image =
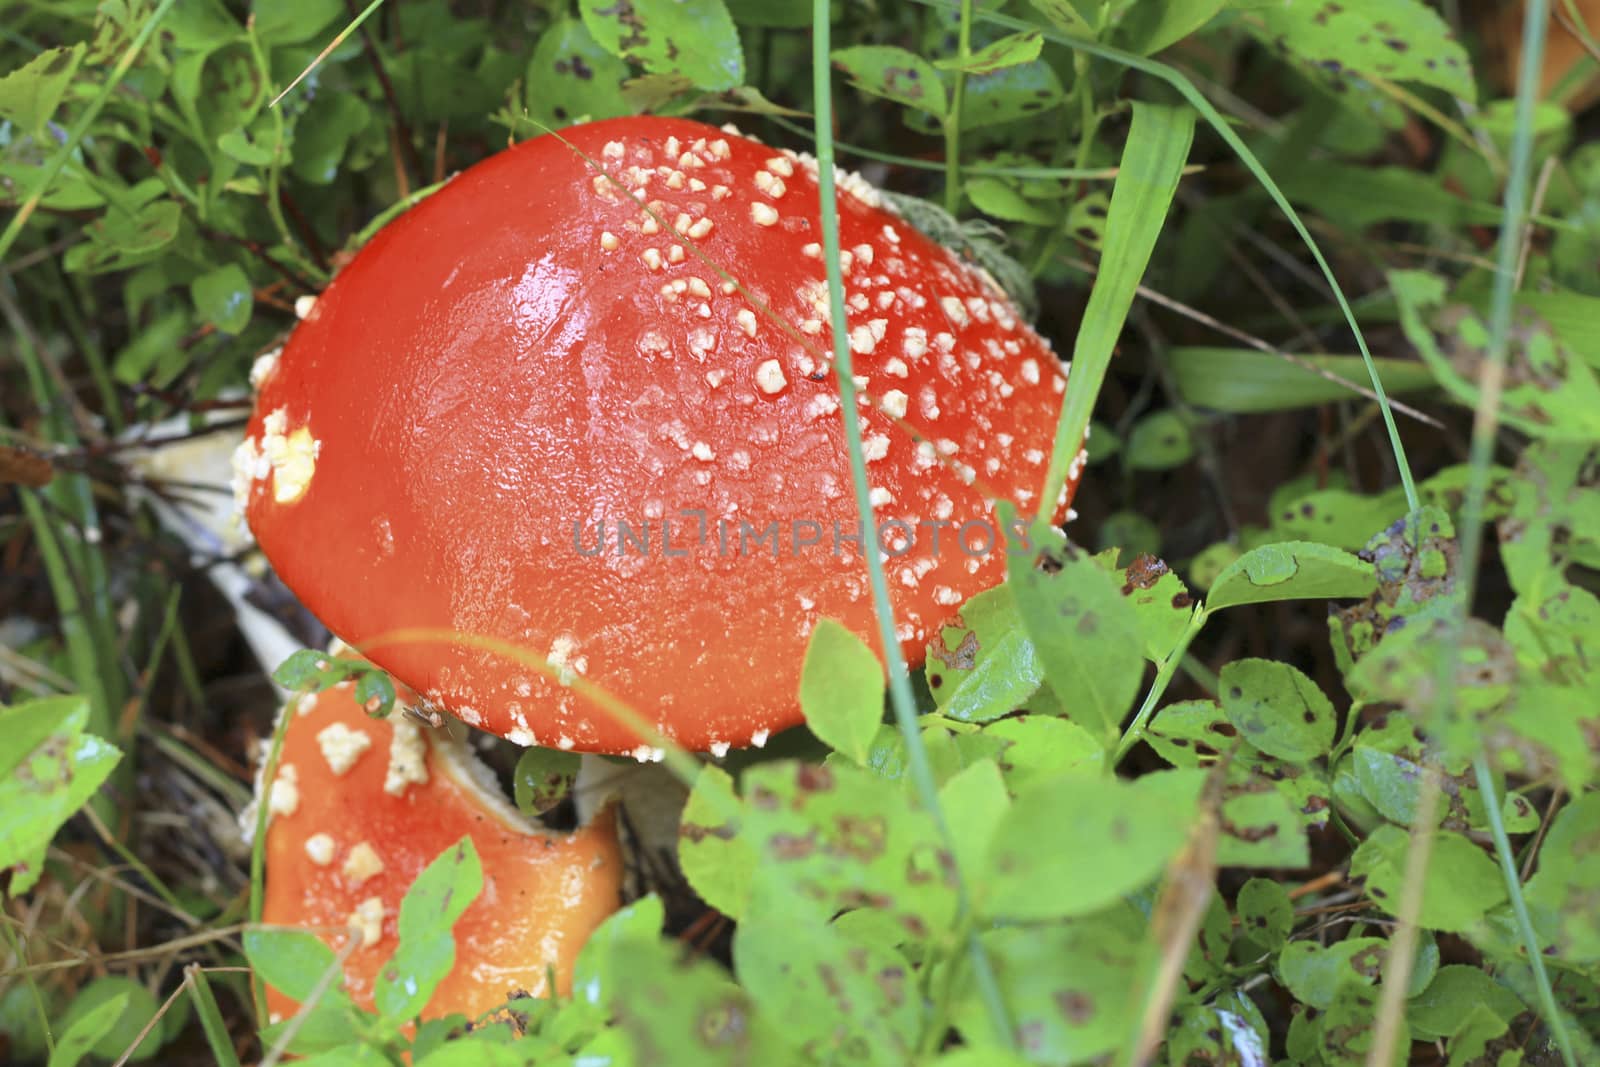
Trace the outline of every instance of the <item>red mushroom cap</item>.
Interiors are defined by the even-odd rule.
[[[399,709],[387,720],[367,716],[348,682],[323,692],[294,699],[284,713],[291,716],[277,774],[268,796],[271,820],[266,841],[264,922],[313,928],[337,952],[353,937],[360,940],[345,963],[345,987],[357,1005],[372,1006],[375,977],[397,947],[397,919],[404,894],[424,867],[464,836],[471,836],[483,868],[483,890],[455,924],[456,962],[423,1011],[426,1018],[459,1012],[474,1017],[504,1002],[512,988],[546,996],[547,975],[553,971],[560,993],[567,994],[577,953],[592,931],[619,906],[624,869],[610,809],[571,835],[552,834],[530,824],[508,803],[486,767],[443,731],[418,724]],[[280,1016],[291,1013],[296,1004],[269,988],[269,1009]]]
[[[869,593],[831,357],[814,161],[688,120],[629,117],[588,124],[521,144],[478,164],[379,233],[332,282],[275,363],[260,367],[258,405],[236,465],[251,527],[282,579],[337,633],[440,707],[518,743],[646,755],[640,739],[568,683],[577,675],[631,704],[661,732],[694,749],[738,747],[801,720],[796,691],[804,646],[816,621],[830,616],[877,644]],[[989,277],[885,209],[870,185],[844,174],[839,197],[850,345],[860,386],[866,458],[901,640],[910,661],[966,597],[1004,579],[1004,540],[991,500],[1035,511],[1065,384],[1062,365]],[[465,642],[384,643],[384,633],[418,626],[508,641],[549,662],[543,671]]]

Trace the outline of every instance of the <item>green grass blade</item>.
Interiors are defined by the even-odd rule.
[[[857,508],[864,540],[873,536],[874,523],[848,339],[839,246],[839,229],[832,128],[829,0],[813,0],[814,139],[819,181],[820,218],[828,287],[834,361]],[[970,927],[970,900],[941,807],[936,780],[922,739],[909,673],[901,652],[883,564],[877,551],[864,551],[889,681],[890,700],[905,747],[908,767],[922,805],[929,812],[951,856],[960,904],[960,924],[966,928],[968,960],[994,1030],[1009,1046],[1013,1041],[1009,1014],[995,974],[975,930]]]
[[[198,964],[192,964],[184,969],[189,992],[215,1062],[220,1067],[239,1067],[240,1062],[229,1034],[227,1026],[204,971]]]
[[[66,138],[46,164],[35,188],[31,190],[18,211],[0,234],[0,262],[4,259],[51,184],[66,162],[77,149],[87,131],[176,0],[161,0],[112,69],[93,99],[70,129]]]
[[[1045,29],[1044,38],[1144,73],[1169,85],[1191,105],[1253,175],[1288,220],[1316,262],[1321,274],[1329,283],[1344,320],[1352,332],[1369,374],[1411,511],[1420,505],[1410,468],[1384,387],[1373,365],[1371,352],[1350,304],[1331,267],[1303,221],[1262,164],[1227,121],[1187,77],[1165,64],[1091,41],[1081,40]],[[1014,30],[1039,31],[1039,26],[993,12],[980,12],[979,18],[993,25]],[[954,5],[943,0],[916,0],[925,5],[955,11]]]
[[[1118,339],[1170,207],[1192,143],[1195,117],[1191,111],[1134,101],[1132,121],[1118,176],[1114,184],[1106,224],[1107,241],[1073,350],[1072,364],[1041,499],[1041,517],[1050,518],[1086,430]]]

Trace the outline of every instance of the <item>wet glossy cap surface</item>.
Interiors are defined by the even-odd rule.
[[[236,465],[250,525],[280,575],[333,630],[438,705],[519,743],[647,755],[639,740],[569,684],[580,678],[619,697],[684,746],[720,752],[800,721],[796,691],[805,642],[818,619],[831,616],[877,644],[857,518],[831,356],[814,162],[692,121],[633,117],[577,127],[519,145],[477,165],[381,232],[330,285],[277,360],[260,366],[258,407]],[[850,345],[863,398],[865,452],[902,642],[912,662],[964,598],[1003,579],[1005,551],[991,499],[1036,511],[1065,378],[1058,361],[989,279],[879,206],[871,186],[844,175],[840,198]],[[418,626],[512,642],[534,659],[531,664],[446,640],[382,644],[384,634]]]

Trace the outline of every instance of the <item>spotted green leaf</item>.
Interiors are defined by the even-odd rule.
[[[1125,445],[1124,461],[1130,469],[1156,471],[1173,469],[1189,461],[1195,449],[1189,426],[1181,416],[1170,410],[1164,410],[1141,418],[1133,425]]]
[[[1540,851],[1538,869],[1526,886],[1527,900],[1541,938],[1566,959],[1586,963],[1600,962],[1600,905],[1593,888],[1600,883],[1600,793],[1590,792],[1574,800],[1556,817]]]
[[[1092,735],[1109,742],[1129,708],[1142,681],[1144,643],[1137,614],[1110,574],[1092,557],[1035,528],[1034,551],[1008,553],[1008,579],[1017,607],[1053,689],[1064,698],[1068,716]]]
[[[680,819],[679,858],[683,873],[695,890],[707,903],[735,919],[743,915],[747,903],[756,856],[750,838],[739,834],[739,801],[734,792],[732,780],[720,767],[706,766],[699,773]]]
[[[852,84],[863,91],[925,112],[942,121],[947,110],[946,91],[937,71],[932,65],[915,54],[894,46],[862,45],[835,50],[832,54],[832,64],[846,75]]]
[[[867,1062],[902,1063],[913,1060],[924,1008],[916,986],[916,973],[899,950],[853,939],[845,928],[783,909],[765,908],[741,920],[733,942],[734,969],[743,990],[769,1018],[784,1020],[787,1043],[804,1051],[815,1062],[827,1062],[841,1056],[865,1054]]]
[[[1336,716],[1331,702],[1312,680],[1291,665],[1263,659],[1245,659],[1226,664],[1219,677],[1223,711],[1245,740],[1260,751],[1291,762],[1305,763],[1326,753],[1335,738]]]
[[[524,99],[531,116],[555,128],[587,119],[600,119],[628,114],[633,110],[622,90],[623,83],[631,76],[627,64],[600,46],[584,22],[569,18],[556,21],[541,36],[529,62],[524,83]]]
[[[992,931],[982,937],[1017,1032],[1027,1035],[1026,1046],[1034,1062],[1053,1064],[1091,1063],[1117,1047],[1132,1024],[1133,1003],[1128,993],[1134,981],[1145,925],[1144,917],[1133,906],[1119,901],[1096,913],[1072,921],[1033,928],[1011,928]],[[969,978],[958,993],[954,1021],[968,1043],[986,1050],[999,1043]]]
[[[89,702],[81,696],[47,697],[0,710],[0,736],[6,739],[0,750],[0,873],[10,872],[8,893],[14,897],[34,887],[42,873],[46,850],[59,828],[92,798],[122,757],[120,751],[106,741],[85,732],[90,716]]]
[[[1461,834],[1442,830],[1435,839],[1417,922],[1424,927],[1451,932],[1468,932],[1488,911],[1506,900],[1505,886],[1491,857]],[[1373,832],[1357,849],[1351,861],[1351,876],[1367,878],[1367,892],[1388,914],[1395,914],[1400,906],[1406,858],[1410,845],[1408,833],[1399,827],[1386,825]]]
[[[955,914],[956,895],[949,862],[930,815],[916,808],[905,791],[885,788],[879,776],[838,762],[820,766],[784,761],[753,767],[743,777],[744,823],[741,829],[758,856],[757,867],[779,870],[800,895],[828,913],[870,901],[900,922],[909,935],[920,937],[946,927]]]
[[[1295,57],[1308,69],[1336,82],[1351,74],[1395,81],[1410,81],[1432,86],[1473,102],[1477,95],[1467,54],[1438,13],[1419,0],[1304,0],[1253,6],[1245,23],[1266,43]]]
[[[1286,889],[1278,882],[1263,878],[1252,878],[1241,887],[1236,902],[1237,915],[1243,931],[1249,938],[1268,950],[1278,951],[1285,945],[1294,922],[1294,907]]]
[[[680,76],[692,86],[715,91],[735,88],[744,81],[743,51],[736,28],[722,0],[582,0],[579,6],[583,21],[596,43],[612,55],[638,61],[649,73]]]
[[[1020,793],[995,832],[988,867],[992,881],[987,903],[995,916],[1027,921],[1081,915],[1098,910],[1155,878],[1185,841],[1196,812],[1203,773],[1195,770],[1152,773],[1130,782],[1087,774],[1071,774],[1048,780]]]
[[[1371,593],[1377,583],[1372,566],[1347,552],[1311,542],[1283,542],[1260,546],[1248,552],[1223,569],[1212,582],[1207,607],[1211,611],[1239,605],[1297,599],[1358,598]]]
[[[1025,31],[1012,34],[997,40],[965,58],[953,57],[937,61],[934,65],[940,70],[961,71],[976,75],[989,74],[1002,69],[1035,60],[1040,56],[1044,36],[1038,31]]]
[[[0,78],[0,119],[13,121],[24,133],[36,136],[43,135],[47,121],[51,118],[68,88],[83,58],[84,46],[80,43],[69,47],[50,48],[40,52],[28,62]]]

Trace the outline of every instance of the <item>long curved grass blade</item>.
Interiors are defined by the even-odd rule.
[[[1053,512],[1087,427],[1123,326],[1174,197],[1194,136],[1194,113],[1188,110],[1134,101],[1131,127],[1108,209],[1105,247],[1074,346],[1071,368],[1041,497],[1041,514],[1046,518]]]
[[[833,353],[857,509],[864,534],[872,528],[873,516],[849,346],[839,248],[839,228],[832,128],[829,0],[813,0],[814,139],[818,169],[821,224],[833,340]],[[1010,1046],[1012,1034],[1008,1011],[994,971],[975,930],[970,928],[970,898],[957,863],[947,823],[941,809],[936,780],[921,735],[909,674],[900,649],[886,577],[878,552],[864,552],[889,680],[890,700],[905,747],[909,771],[919,797],[950,852],[959,901],[958,923],[967,926],[968,961],[994,1030]]]
[[[1352,332],[1368,370],[1410,509],[1415,510],[1420,503],[1410,467],[1383,383],[1376,372],[1371,351],[1350,304],[1331,267],[1304,222],[1263,165],[1226,120],[1186,76],[1166,64],[1091,41],[1077,39],[1052,30],[1044,30],[1044,38],[1144,73],[1169,85],[1191,105],[1252,174],[1294,228],[1330,286],[1344,320]],[[977,18],[996,26],[1013,30],[1040,31],[1038,26],[994,12],[984,11]],[[944,0],[915,0],[923,5],[956,11],[955,5]]]

